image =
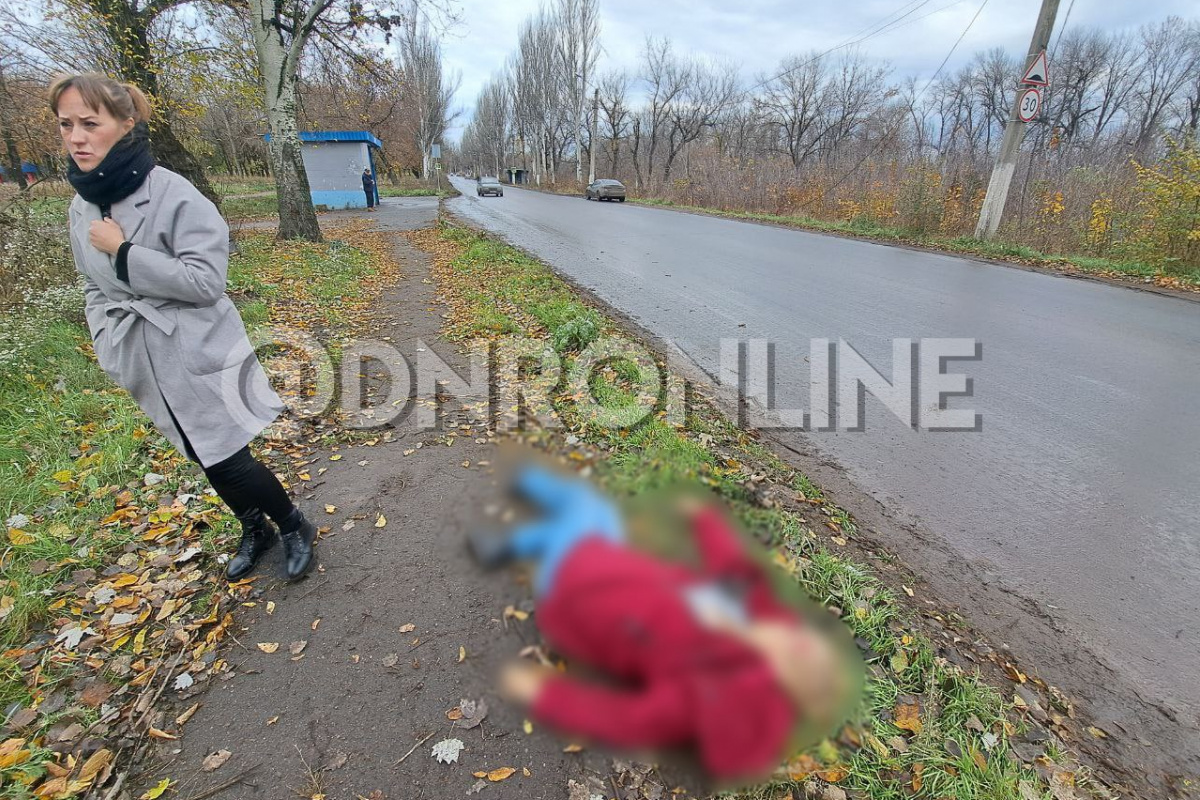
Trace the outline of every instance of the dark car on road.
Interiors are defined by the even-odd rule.
[[[626,189],[624,185],[615,179],[598,179],[585,188],[585,199],[607,200],[616,200],[623,203],[626,198]]]
[[[481,197],[489,195],[493,195],[499,197],[503,197],[503,186],[496,177],[481,177],[478,182],[477,187],[477,195]]]

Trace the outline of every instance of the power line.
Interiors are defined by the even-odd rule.
[[[990,0],[983,0],[977,11],[958,38],[937,69],[914,99],[920,99],[937,78],[977,20]],[[898,122],[895,126],[887,131],[885,136],[880,138],[879,143],[866,154],[846,173],[821,193],[820,199],[824,199],[828,193],[837,187],[860,168],[864,163],[876,153],[891,136],[899,126]],[[801,207],[806,207],[815,201],[810,201]]]
[[[1050,53],[1050,58],[1052,61],[1057,52],[1057,49],[1069,22],[1069,19],[1075,3],[1075,0],[1070,0],[1066,14],[1064,18],[1063,24],[1060,29]]]
[[[889,28],[895,30],[895,25],[911,14],[928,4],[932,0],[910,0],[898,9],[890,14],[881,22],[872,24],[852,35],[846,40],[778,74],[747,87],[745,91],[749,92],[797,71],[823,58],[827,55],[840,49],[861,43],[889,31]],[[891,18],[915,1],[916,5],[893,20]]]

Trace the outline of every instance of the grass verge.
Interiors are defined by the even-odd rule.
[[[1169,271],[1160,266],[1085,256],[1060,256],[1046,254],[1026,246],[996,241],[986,241],[967,236],[949,237],[924,234],[900,228],[880,225],[866,221],[834,222],[798,215],[782,215],[694,206],[653,198],[630,198],[631,202],[643,205],[681,209],[734,219],[751,220],[825,233],[832,233],[883,242],[908,245],[1036,267],[1059,272],[1083,274],[1128,281],[1133,280],[1171,289],[1200,292],[1200,268],[1182,268]]]
[[[811,752],[795,754],[773,781],[742,796],[760,798],[811,796],[842,797],[833,788],[872,798],[998,798],[1017,800],[1048,796],[1053,781],[1084,785],[1088,776],[1051,747],[1030,763],[1010,754],[1010,745],[1019,741],[1028,723],[1000,693],[977,673],[966,671],[942,658],[901,598],[863,564],[850,559],[846,546],[859,535],[851,516],[827,500],[820,489],[727,419],[709,402],[697,397],[680,425],[661,411],[624,430],[595,424],[595,417],[581,413],[560,386],[553,405],[573,438],[595,454],[596,477],[612,494],[628,496],[684,482],[703,482],[733,507],[746,528],[764,535],[779,562],[804,591],[840,616],[867,654],[869,677],[863,706],[855,723]],[[437,231],[417,235],[417,242],[435,252],[435,275],[450,307],[446,336],[459,340],[518,333],[546,338],[560,355],[565,373],[580,350],[606,333],[619,333],[614,323],[586,304],[546,266],[496,239],[444,222]],[[591,388],[604,407],[629,406],[647,399],[636,390],[642,368],[628,360],[603,367]]]

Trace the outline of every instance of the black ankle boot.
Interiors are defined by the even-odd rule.
[[[303,575],[310,568],[313,558],[313,546],[317,532],[316,526],[307,520],[297,507],[282,525],[280,532],[285,554],[286,569],[288,578],[293,580]]]
[[[243,515],[237,516],[242,526],[242,537],[236,552],[228,564],[226,573],[229,581],[237,581],[249,574],[253,569],[261,556],[273,546],[276,540],[276,530],[267,517],[258,509],[253,509]]]

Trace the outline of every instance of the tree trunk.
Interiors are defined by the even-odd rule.
[[[279,210],[278,240],[300,239],[316,242],[323,240],[311,197],[306,171],[304,166],[296,116],[296,78],[295,69],[274,18],[274,4],[268,0],[251,0],[251,8],[255,16],[255,43],[264,83],[265,102],[270,133],[269,150],[275,179]]]
[[[108,3],[92,0],[89,4],[104,24],[115,47],[118,67],[122,78],[144,90],[152,100],[159,95],[158,69],[150,46],[148,28],[154,18],[145,12],[137,13],[126,3]],[[201,165],[179,140],[160,104],[155,103],[149,126],[151,131],[151,149],[157,163],[183,176],[211,201],[219,204],[219,199]]]

